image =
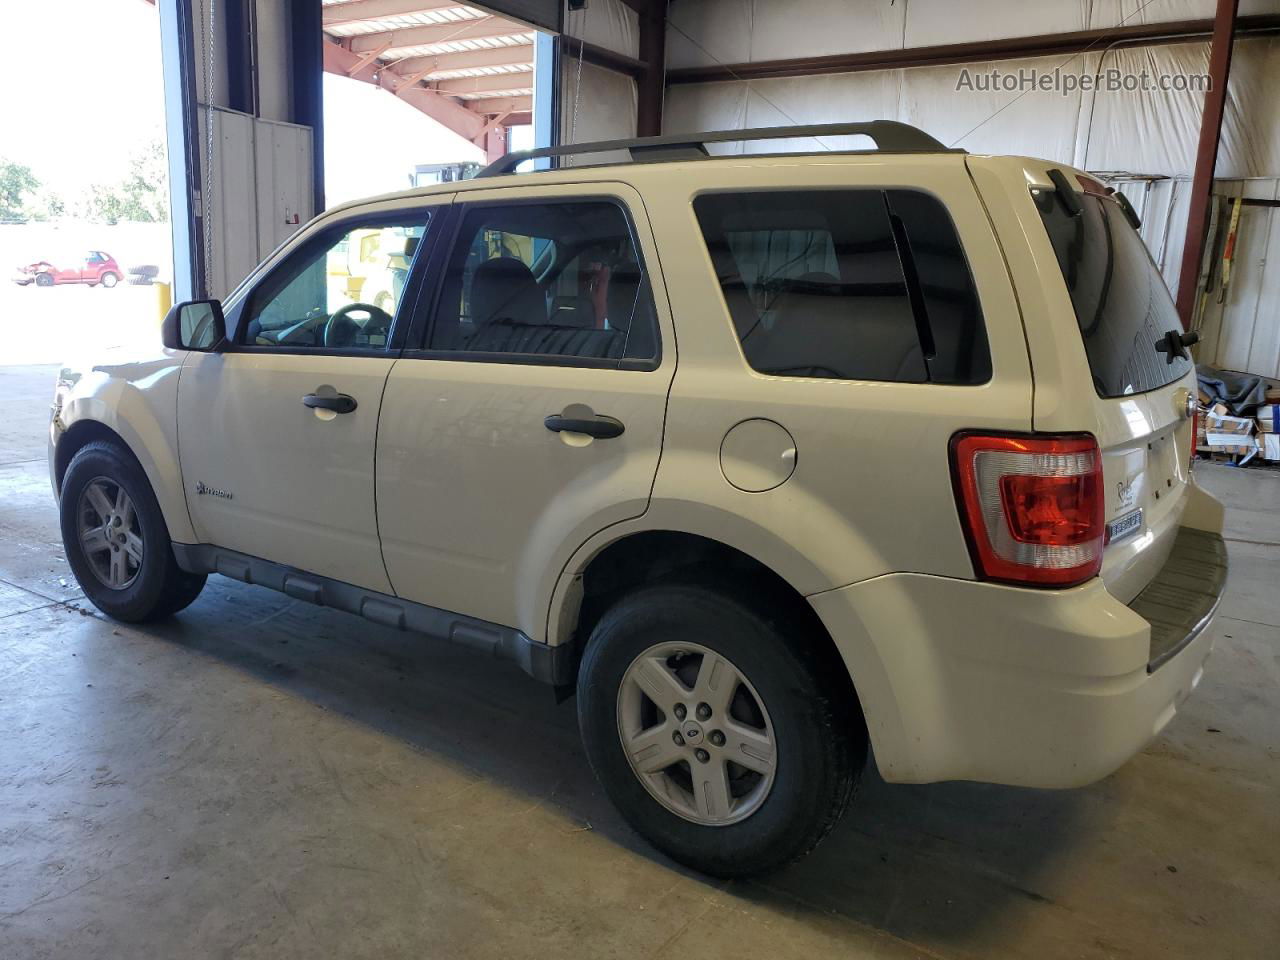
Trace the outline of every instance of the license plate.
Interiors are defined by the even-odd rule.
[[[1116,519],[1107,525],[1107,542],[1113,543],[1138,531],[1142,524],[1142,509],[1137,509]]]

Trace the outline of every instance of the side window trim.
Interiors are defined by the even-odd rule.
[[[446,203],[401,208],[368,215],[352,214],[325,226],[288,253],[254,281],[253,286],[244,292],[227,318],[228,342],[226,353],[260,353],[290,355],[364,356],[397,356],[401,351],[408,324],[403,320],[405,307],[420,280],[423,264],[429,259],[433,236],[438,233],[437,223],[452,204]],[[397,306],[387,344],[384,350],[297,345],[288,346],[244,343],[243,338],[258,296],[272,280],[295,264],[299,258],[355,229],[381,225],[386,226],[403,222],[414,217],[426,219],[426,229],[415,253],[405,283],[404,291]]]
[[[443,213],[436,225],[428,259],[419,271],[419,286],[415,293],[413,311],[406,326],[407,332],[403,347],[404,354],[417,356],[426,352],[426,347],[439,303],[448,261],[456,243],[463,215],[469,205],[455,200]],[[402,310],[408,302],[406,297]]]
[[[661,366],[663,351],[662,329],[656,311],[656,297],[653,292],[651,267],[642,247],[631,208],[624,197],[611,193],[570,193],[530,197],[507,197],[472,200],[455,199],[441,221],[430,264],[425,268],[423,285],[418,295],[401,356],[407,359],[413,359],[606,369],[647,372],[656,370]],[[472,210],[515,206],[574,202],[606,202],[618,208],[624,220],[635,252],[642,261],[643,276],[648,280],[650,296],[655,302],[653,325],[655,356],[650,359],[621,358],[616,360],[548,354],[496,353],[433,349],[427,346],[441,306],[446,271],[455,249],[467,214]],[[408,297],[400,304],[403,311]]]
[[[420,306],[434,301],[456,228],[457,202],[450,202],[434,206],[424,235],[414,259],[404,291],[398,306],[391,336],[391,347],[399,355],[419,342],[423,334],[424,312]]]

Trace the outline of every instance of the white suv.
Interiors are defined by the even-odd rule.
[[[627,820],[673,858],[722,877],[768,871],[810,850],[846,810],[869,747],[886,781],[974,780],[1045,787],[1082,785],[1109,774],[1161,730],[1200,679],[1226,571],[1219,506],[1191,480],[1195,376],[1179,321],[1126,202],[1086,173],[1037,160],[964,155],[902,124],[879,123],[603,143],[540,153],[630,149],[635,162],[506,175],[526,154],[504,159],[477,178],[346,205],[318,216],[225,299],[179,304],[164,323],[164,349],[62,372],[53,408],[49,456],[69,563],[91,601],[110,616],[137,622],[181,611],[215,572],[429,637],[460,642],[515,662],[564,696],[575,689],[582,736],[594,771]],[[380,231],[403,261],[390,304],[356,302],[344,273],[350,240]],[[879,151],[707,157],[704,141],[868,134]]]

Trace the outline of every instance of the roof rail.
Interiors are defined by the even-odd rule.
[[[752,141],[789,138],[862,135],[874,140],[877,151],[899,153],[928,152],[965,152],[959,149],[947,147],[921,129],[896,121],[881,120],[861,123],[780,126],[592,142],[514,152],[503,156],[479,172],[476,177],[492,177],[510,173],[522,162],[531,159],[628,150],[634,163],[652,160],[696,159],[708,156],[707,143]]]

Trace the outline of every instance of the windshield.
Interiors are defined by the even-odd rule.
[[[1190,359],[1169,358],[1154,346],[1171,330],[1183,330],[1169,291],[1142,240],[1114,200],[1094,194],[1078,195],[1083,210],[1076,217],[1069,213],[1053,188],[1033,189],[1032,194],[1051,241],[1073,305],[1097,393],[1106,399],[1158,389],[1180,379],[1192,368]]]

